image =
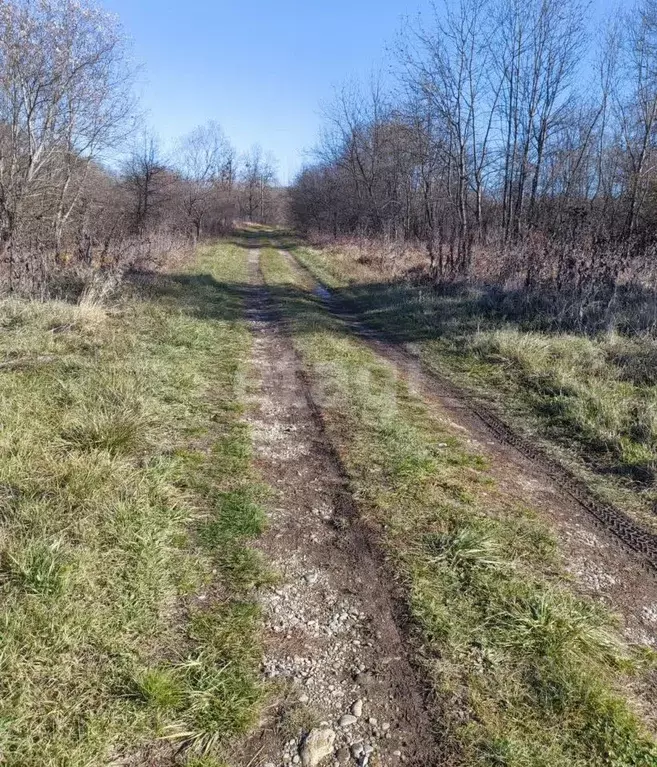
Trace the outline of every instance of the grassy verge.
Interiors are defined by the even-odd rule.
[[[0,594],[0,762],[11,767],[84,767],[122,763],[126,755],[163,764],[219,765],[224,744],[245,732],[257,719],[262,692],[259,680],[259,616],[249,591],[265,577],[263,566],[247,543],[264,524],[257,502],[260,490],[250,471],[249,437],[240,418],[240,385],[250,344],[239,295],[215,280],[246,281],[244,252],[233,246],[204,249],[186,274],[145,279],[127,285],[111,308],[7,301],[0,303],[0,393],[2,408],[0,436]]]
[[[448,425],[409,392],[392,367],[350,336],[307,291],[307,286],[274,249],[262,252],[264,275],[294,328],[294,339],[310,370],[329,430],[349,473],[363,513],[380,530],[392,564],[407,591],[424,663],[435,688],[443,729],[444,764],[494,767],[569,767],[657,765],[657,747],[625,700],[625,686],[630,675],[642,672],[644,662],[620,641],[609,616],[599,607],[574,595],[564,577],[553,537],[529,508],[509,506],[490,480],[484,461],[451,432]]]
[[[503,413],[512,424],[566,464],[603,496],[626,509],[646,525],[657,530],[657,500],[657,343],[649,337],[627,337],[614,334],[591,337],[539,329],[548,319],[538,314],[532,323],[513,321],[514,307],[479,291],[441,295],[427,287],[381,279],[382,272],[345,254],[296,247],[295,254],[321,280],[360,311],[367,322],[398,342],[411,344],[427,364],[476,393],[484,402]]]

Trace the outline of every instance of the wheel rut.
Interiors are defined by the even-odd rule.
[[[394,587],[371,534],[360,522],[345,474],[324,432],[320,411],[315,406],[304,370],[259,269],[259,250],[250,250],[249,263],[252,286],[247,298],[248,319],[253,333],[253,368],[258,381],[249,413],[257,469],[274,491],[268,507],[269,525],[259,545],[280,579],[261,593],[266,635],[263,674],[277,687],[276,703],[268,712],[259,736],[249,746],[244,762],[251,767],[277,767],[290,764],[315,765],[323,754],[322,765],[355,764],[362,766],[407,764],[424,767],[439,763],[423,686],[412,664],[402,628]]]
[[[492,413],[484,410],[468,396],[435,371],[427,368],[420,359],[405,348],[389,342],[375,330],[362,323],[352,309],[337,304],[332,293],[318,282],[290,251],[280,251],[291,267],[309,284],[314,284],[316,295],[333,315],[344,323],[351,333],[379,356],[388,361],[407,383],[411,391],[422,398],[433,412],[438,412],[462,438],[488,459],[491,475],[510,503],[520,503],[535,510],[548,522],[558,539],[565,566],[578,592],[603,603],[615,613],[621,615],[624,634],[631,643],[657,648],[657,537],[642,528],[620,510],[601,503],[578,481],[518,435]],[[648,690],[640,689],[636,691],[639,696],[654,695],[657,690],[653,679]],[[654,710],[648,716],[654,718]]]

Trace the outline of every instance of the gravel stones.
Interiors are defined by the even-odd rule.
[[[359,699],[352,704],[351,711],[352,715],[358,718],[362,717],[363,707],[363,701]]]
[[[357,717],[351,714],[346,714],[341,717],[339,721],[339,725],[341,728],[348,727],[354,725],[358,721]]]
[[[303,767],[316,767],[327,757],[333,754],[334,745],[336,737],[335,732],[329,728],[315,728],[305,738],[302,744],[300,754]]]

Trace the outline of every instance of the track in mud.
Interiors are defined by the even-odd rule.
[[[488,474],[511,505],[520,504],[539,514],[556,535],[564,569],[571,578],[577,593],[602,603],[613,613],[622,616],[621,630],[627,641],[640,646],[657,648],[657,583],[654,550],[654,536],[620,511],[600,503],[579,480],[571,479],[569,473],[517,435],[492,413],[426,365],[418,356],[386,340],[381,333],[363,324],[356,312],[357,307],[338,305],[333,295],[322,286],[323,290],[314,290],[329,312],[344,324],[345,329],[368,346],[377,356],[388,361],[407,382],[410,390],[422,399],[435,414],[444,419],[489,462]],[[290,252],[280,251],[309,287],[317,284],[315,277]],[[649,690],[644,690],[641,682],[636,693],[645,701],[653,699],[657,689],[653,680],[648,680]],[[647,704],[647,711],[652,711],[653,705]]]
[[[434,369],[429,367],[417,356],[397,345],[389,344],[381,333],[363,323],[351,307],[339,303],[329,289],[319,283],[316,293],[329,309],[346,324],[353,333],[374,348],[377,352],[397,362],[421,366],[423,373],[435,382],[437,396],[444,400],[453,400],[459,406],[464,407],[489,431],[501,442],[509,446],[534,464],[537,470],[543,473],[620,542],[640,555],[646,568],[653,574],[657,574],[657,536],[644,528],[617,507],[598,498],[585,483],[580,480],[566,468],[549,457],[545,452],[515,431],[507,424],[463,389],[455,385],[447,378]],[[289,251],[280,251],[298,270],[309,275],[317,282],[304,265]]]
[[[263,593],[262,604],[266,626],[265,675],[284,689],[278,708],[249,750],[245,762],[263,767],[303,762],[308,731],[333,732],[335,739],[328,756],[363,766],[404,764],[425,767],[437,763],[437,749],[421,683],[414,669],[404,636],[397,623],[397,601],[373,536],[360,520],[340,461],[324,431],[320,410],[315,406],[306,374],[273,297],[263,283],[257,250],[250,251],[251,288],[247,296],[248,317],[254,336],[254,366],[260,378],[250,422],[258,470],[273,489],[275,499],[269,509],[270,525],[259,546],[281,576],[281,583]]]

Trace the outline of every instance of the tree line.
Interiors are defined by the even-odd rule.
[[[136,127],[141,118],[135,92],[136,73],[120,22],[91,0],[0,0],[0,290],[33,294],[46,293],[62,271],[86,276],[105,270],[117,272],[135,263],[150,263],[206,234],[225,230],[238,217],[265,222],[277,216],[280,205],[274,163],[258,146],[240,158],[215,122],[200,127],[181,139],[169,154],[163,153],[154,137],[136,138]]]
[[[315,162],[300,173],[292,191],[292,214],[297,227],[335,237],[356,236],[423,248],[428,270],[438,283],[479,279],[521,288],[575,294],[574,312],[582,318],[594,305],[596,321],[611,320],[621,284],[640,276],[653,278],[655,240],[657,233],[657,1],[645,0],[598,31],[587,28],[587,6],[580,0],[455,0],[433,10],[432,18],[407,22],[394,49],[394,86],[383,87],[381,78],[373,78],[367,87],[347,84],[325,110],[325,125]]]

